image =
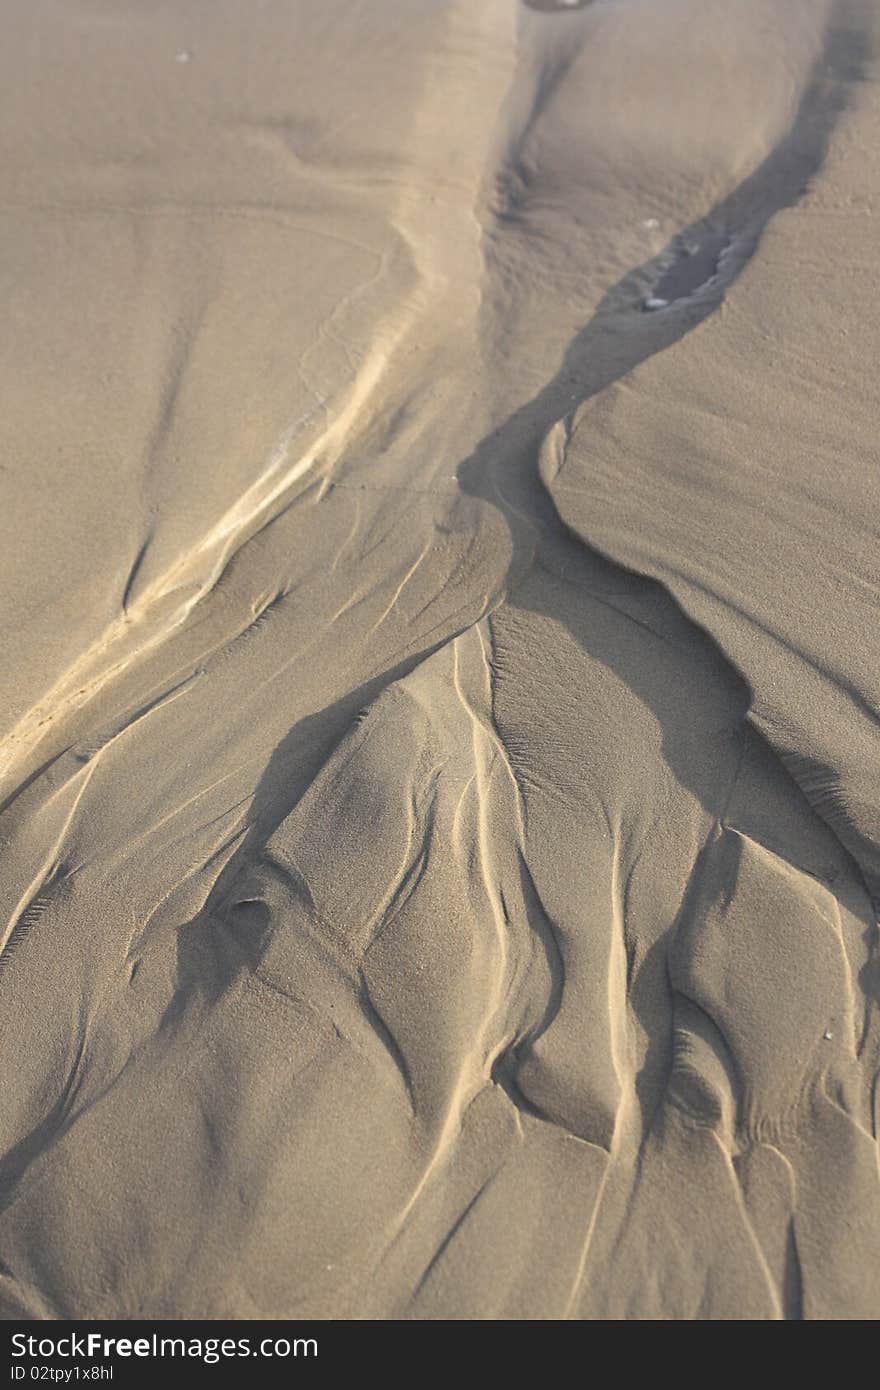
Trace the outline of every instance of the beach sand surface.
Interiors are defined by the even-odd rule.
[[[880,199],[880,10],[874,0],[386,0],[2,0],[0,463],[0,945],[0,1310],[5,1318],[864,1319],[880,1316],[880,678],[875,270]]]

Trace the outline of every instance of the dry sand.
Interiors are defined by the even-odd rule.
[[[880,756],[876,265],[880,130],[876,0],[101,0],[2,0],[2,359],[0,571],[3,895],[0,1303],[7,1317],[630,1318],[868,1318],[880,1315],[880,1169],[878,1163]]]

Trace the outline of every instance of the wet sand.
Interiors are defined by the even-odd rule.
[[[571,6],[546,0],[262,0],[3,0],[3,411],[0,415],[0,836],[2,840],[0,1306],[5,1318],[856,1319],[880,1315],[880,959],[880,794],[875,266],[880,134],[875,0],[600,0]]]

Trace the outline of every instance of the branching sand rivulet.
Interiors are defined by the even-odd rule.
[[[878,931],[880,872],[876,379],[880,342],[871,303],[880,124],[876,0],[415,0],[409,5],[183,0],[173,6],[6,2],[2,78],[4,409],[0,415],[2,692],[0,1304],[6,1318],[868,1318],[880,1314]]]

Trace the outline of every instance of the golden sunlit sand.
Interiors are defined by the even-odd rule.
[[[880,137],[876,0],[373,0],[4,0],[2,57],[3,409],[0,413],[0,837],[2,841],[0,1299],[5,1318],[634,1319],[858,1319],[880,1315],[879,969],[880,815],[876,241]]]

